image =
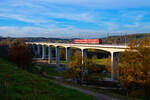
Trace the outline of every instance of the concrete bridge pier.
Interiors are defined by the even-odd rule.
[[[59,66],[60,65],[60,61],[59,50],[59,46],[56,46],[56,66]]]
[[[32,47],[32,51],[35,57],[37,56],[36,45],[33,44]]]
[[[117,80],[117,79],[119,76],[117,69],[118,61],[118,54],[120,53],[116,52],[111,52],[111,79],[113,80]]]
[[[52,47],[50,45],[48,48],[48,63],[51,64],[52,62]]]
[[[81,49],[82,55],[82,65],[84,62],[84,58],[88,57],[87,56],[87,49]]]
[[[45,45],[42,45],[42,58],[43,60],[46,59],[46,49]]]
[[[33,44],[28,44],[29,49],[30,47],[31,52],[33,52]]]
[[[69,63],[70,59],[70,47],[66,47],[66,62]]]
[[[39,45],[37,45],[37,56],[40,57],[41,57],[41,46]]]
[[[85,49],[81,49],[82,55],[82,64],[84,64],[84,59],[87,58],[87,51],[89,50]],[[82,69],[82,83],[84,79],[84,77],[87,73],[88,75],[88,70],[84,67],[82,67],[81,71]]]

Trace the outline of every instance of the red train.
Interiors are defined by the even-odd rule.
[[[102,40],[100,39],[78,39],[73,41],[75,42],[73,43],[78,44],[102,44]]]

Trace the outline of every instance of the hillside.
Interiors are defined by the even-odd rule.
[[[88,96],[79,92],[75,90],[63,87],[55,84],[49,81],[49,80],[38,75],[32,74],[30,73],[17,68],[14,64],[11,63],[0,58],[0,68],[1,66],[0,73],[0,99],[3,100],[96,100],[94,97]]]
[[[127,43],[127,45],[130,41],[135,40],[137,40],[138,41],[148,37],[150,37],[150,33],[143,33],[139,34],[131,34],[120,36],[119,35],[115,36],[111,36],[103,38],[102,39],[103,43],[106,44],[123,44]]]
[[[138,33],[134,34],[130,34],[119,36],[121,35],[110,36],[102,38],[100,37],[96,37],[102,39],[104,45],[105,44],[125,44],[125,42],[128,43],[132,40],[139,40],[143,39],[147,37],[150,37],[150,33]],[[74,39],[78,39],[79,38],[65,39],[57,38],[53,38],[47,37],[49,38],[39,37],[24,37],[26,38],[21,38],[19,39],[23,39],[28,42],[42,42],[40,41],[45,42],[50,42],[55,43],[53,42],[64,43],[73,43],[73,41]],[[6,39],[8,38],[0,37],[0,41]],[[15,38],[9,38],[10,42],[11,41],[14,39],[17,39]]]

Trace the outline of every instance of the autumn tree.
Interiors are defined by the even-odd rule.
[[[68,68],[64,75],[65,75],[66,78],[71,78],[78,81],[76,82],[81,85],[83,82],[84,81],[86,82],[90,79],[88,78],[92,78],[89,76],[93,74],[93,73],[97,73],[99,76],[100,79],[102,77],[100,77],[102,70],[98,67],[97,67],[95,63],[95,59],[93,59],[83,58],[83,64],[82,62],[81,51],[76,51],[72,57],[71,57],[70,61],[67,66],[68,66]],[[94,76],[97,75],[95,74],[94,74]]]
[[[23,40],[19,39],[16,39],[12,41],[9,51],[8,55],[10,60],[17,64],[17,66],[23,69],[24,69],[28,70],[30,65],[31,65],[32,61],[32,55],[31,51],[27,45],[25,44]]]
[[[82,61],[81,52],[77,51],[79,52],[75,52],[73,56],[71,57],[70,61],[67,66],[68,66],[67,72],[66,73],[65,72],[65,76],[68,76],[66,77],[71,78],[77,81],[78,85],[79,84],[83,83],[81,82],[82,80],[82,67],[83,69]],[[66,74],[67,73],[69,73],[67,74]]]
[[[25,44],[24,39],[15,39],[10,43],[10,47],[20,46],[22,46],[20,45],[25,46]]]
[[[119,66],[118,70],[119,69],[120,76],[119,79],[124,85],[126,87],[127,87],[131,84],[129,83],[135,83],[139,84],[144,88],[146,97],[146,100],[148,100],[150,99],[149,95],[150,97],[150,38],[146,38],[148,39],[145,39],[139,42],[134,41],[130,43],[129,47],[131,47],[128,49],[120,55],[120,59],[119,62],[120,62]]]

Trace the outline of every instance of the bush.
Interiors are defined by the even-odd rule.
[[[0,43],[0,57],[6,59],[8,59],[8,53],[10,44],[10,40],[8,39],[4,40],[1,40]]]
[[[0,57],[3,58],[7,59],[8,57],[8,46],[2,45],[0,45]]]

